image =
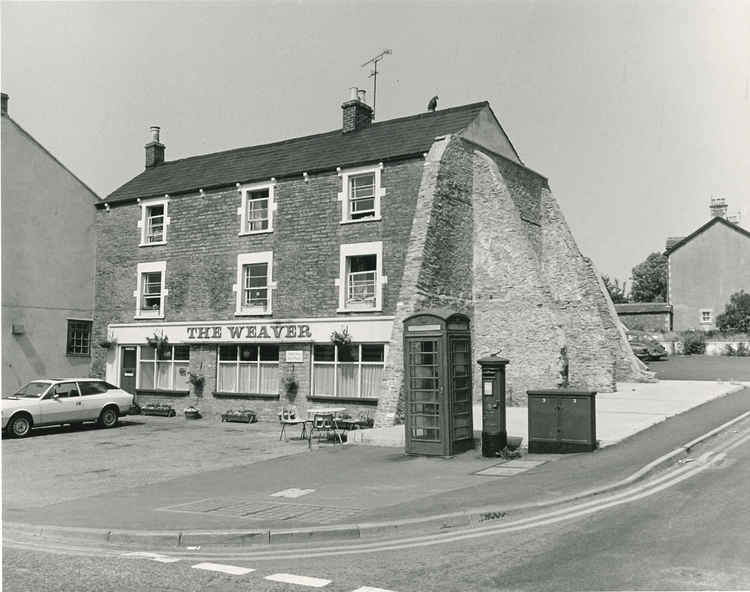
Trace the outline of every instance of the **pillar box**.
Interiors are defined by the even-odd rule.
[[[482,433],[482,456],[487,457],[495,457],[507,446],[505,376],[505,369],[509,360],[493,355],[478,360],[481,370],[482,412],[483,416]]]

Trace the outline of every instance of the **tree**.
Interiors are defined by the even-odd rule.
[[[629,302],[625,292],[626,288],[626,282],[623,282],[621,286],[617,278],[611,278],[606,275],[602,275],[602,280],[608,292],[613,303],[617,304]]]
[[[719,315],[716,320],[717,326],[721,332],[739,332],[750,333],[750,293],[745,293],[743,289],[730,296],[730,300],[725,309],[725,312]]]
[[[632,278],[631,299],[635,302],[666,302],[667,280],[667,259],[661,252],[654,252],[649,255],[646,260],[636,266],[632,270]]]

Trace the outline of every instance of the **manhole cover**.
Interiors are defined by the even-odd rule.
[[[312,523],[327,524],[344,520],[363,511],[361,508],[348,508],[289,503],[274,501],[223,499],[206,499],[194,502],[159,508],[160,511],[194,513],[241,518],[258,521],[281,520],[299,520]]]

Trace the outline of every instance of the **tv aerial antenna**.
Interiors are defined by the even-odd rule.
[[[384,49],[381,53],[362,64],[362,68],[372,63],[372,68],[369,77],[373,78],[373,120],[374,118],[376,103],[377,78],[378,72],[378,62],[382,60],[387,55],[393,54],[391,49]]]

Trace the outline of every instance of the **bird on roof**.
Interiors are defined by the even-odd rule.
[[[436,94],[429,102],[427,108],[429,111],[433,112],[436,110],[438,99],[439,98]]]

